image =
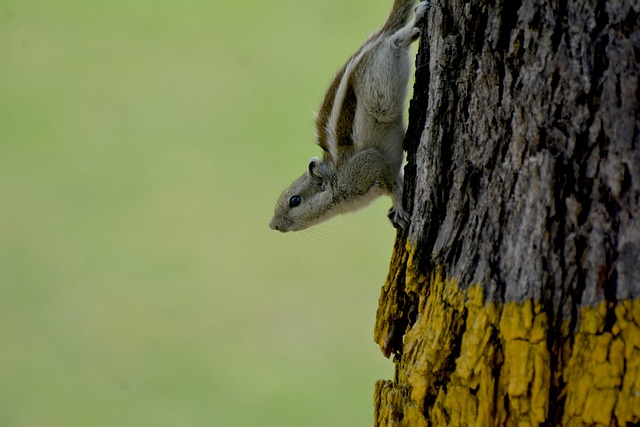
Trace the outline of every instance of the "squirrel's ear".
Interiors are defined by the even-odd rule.
[[[308,174],[311,179],[321,181],[323,180],[323,175],[324,175],[322,170],[323,168],[319,160],[315,157],[313,157],[310,161],[310,162],[308,166]]]

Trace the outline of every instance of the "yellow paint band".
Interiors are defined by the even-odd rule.
[[[396,382],[379,382],[376,388],[376,425],[423,426],[488,426],[495,425],[536,426],[546,421],[566,425],[609,425],[614,416],[619,426],[640,421],[640,300],[618,301],[615,310],[615,322],[610,332],[604,332],[607,302],[581,310],[572,346],[568,344],[562,349],[562,357],[553,373],[547,341],[550,331],[546,312],[538,302],[496,304],[484,302],[482,287],[478,286],[463,290],[455,279],[445,278],[437,272],[430,279],[416,275],[415,270],[406,282],[406,289],[420,294],[419,316],[404,337],[403,355],[398,362]],[[565,399],[562,420],[554,420],[549,411],[552,384],[564,384],[563,390],[555,390],[560,399]],[[569,323],[564,321],[561,334],[569,336]]]

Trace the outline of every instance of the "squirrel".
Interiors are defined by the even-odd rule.
[[[379,30],[368,38],[336,74],[316,114],[316,142],[323,150],[323,159],[312,158],[305,173],[282,194],[276,205],[269,227],[280,232],[298,231],[327,220],[339,214],[353,211],[363,207],[382,194],[390,195],[393,205],[387,215],[394,227],[407,228],[411,217],[402,207],[403,183],[403,140],[405,132],[403,114],[411,69],[410,46],[420,35],[419,23],[430,6],[427,0],[416,5],[414,18],[408,23],[415,0],[395,0],[387,20]]]

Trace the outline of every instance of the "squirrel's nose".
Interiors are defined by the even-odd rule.
[[[276,230],[279,231],[279,227],[278,226],[275,222],[274,219],[272,219],[269,224],[269,226],[272,230]]]

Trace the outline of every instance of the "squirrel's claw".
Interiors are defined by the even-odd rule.
[[[416,22],[420,21],[431,7],[432,6],[430,2],[428,1],[424,1],[420,3],[414,8],[415,16],[415,18],[414,18]]]
[[[401,208],[395,210],[392,206],[387,215],[393,226],[396,228],[407,229],[410,223],[410,215],[405,211]]]

